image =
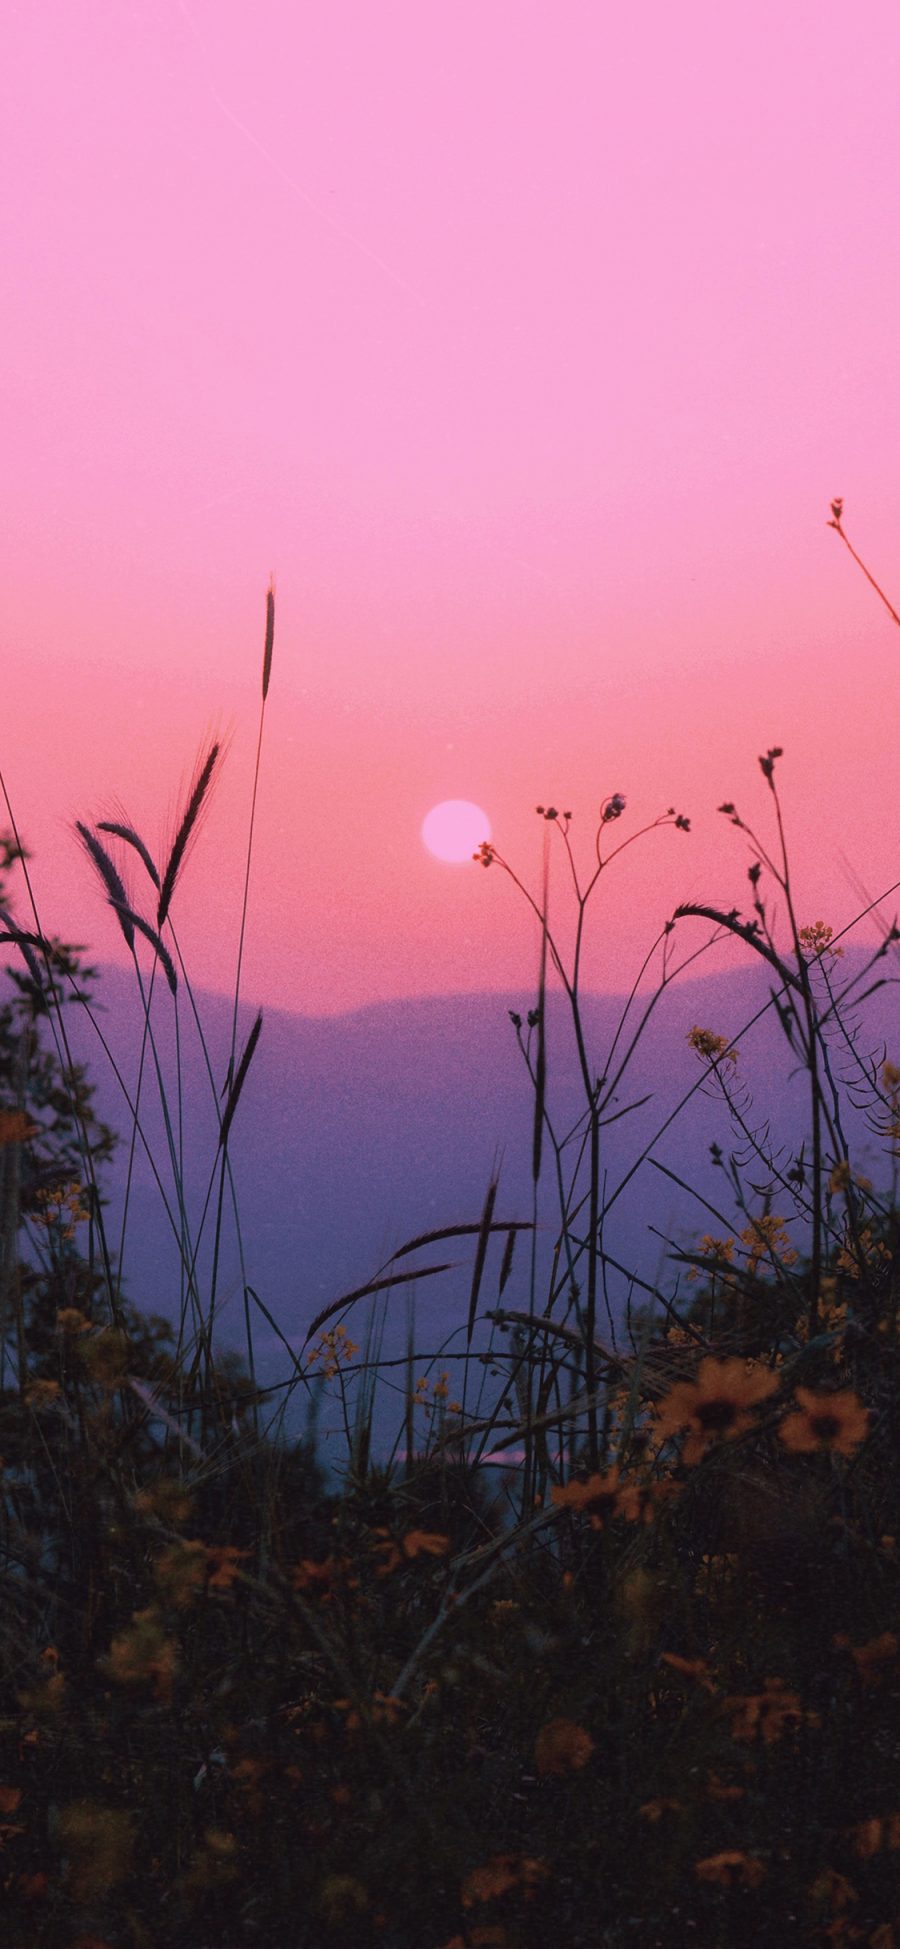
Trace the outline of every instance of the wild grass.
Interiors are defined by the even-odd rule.
[[[229,1949],[243,1943],[385,1945],[385,1949],[529,1949],[557,1940],[576,1945],[896,1942],[900,1812],[900,1387],[898,1381],[900,1065],[866,1043],[858,1005],[889,977],[897,927],[848,979],[828,925],[800,918],[773,747],[760,761],[772,839],[723,806],[749,854],[750,914],[694,903],[678,910],[648,954],[607,1049],[589,1049],[583,1007],[589,905],[625,848],[657,828],[689,829],[674,809],[633,835],[620,792],[604,800],[585,874],[570,813],[544,806],[539,893],[490,845],[479,860],[533,907],[542,939],[535,1008],[511,1020],[534,1101],[531,1214],[503,1212],[495,1170],[479,1217],[407,1239],[364,1285],[322,1309],[299,1356],[244,1273],[245,1353],[221,1345],[216,1286],[226,1211],[238,1212],[228,1146],[264,1020],[237,1053],[238,1000],[253,840],[244,871],[230,1059],[217,1075],[173,926],[182,869],[220,759],[215,743],[202,753],[166,858],[159,861],[127,820],[77,827],[134,961],[144,1027],[132,1082],[118,1069],[129,1152],[146,1151],[182,1268],[177,1321],[146,1316],[126,1295],[127,1212],[115,1247],[107,1237],[102,1174],[112,1146],[68,1034],[74,1008],[102,1035],[89,968],[43,931],[13,811],[0,865],[30,903],[24,925],[4,893],[0,929],[17,960],[0,1014],[0,1564],[0,1896],[10,1949]],[[624,1309],[615,1302],[609,1216],[659,1137],[619,1164],[629,1064],[666,989],[717,940],[732,936],[765,965],[790,1067],[806,1074],[809,1136],[793,1148],[755,1119],[743,1024],[695,1024],[696,1092],[715,1097],[735,1136],[696,1245],[675,1250],[671,1283],[630,1277]],[[188,1197],[180,1029],[168,1075],[150,1002],[160,972],[177,1022],[185,998],[202,1046],[218,1133],[198,1213]],[[422,1345],[412,1293],[447,1276],[462,1244],[473,1254],[468,1301],[441,1346]],[[583,1097],[578,1117],[559,1128],[546,1000],[551,978],[565,996]],[[346,1447],[339,1480],[322,1470],[315,1433],[326,1402],[335,1403]],[[549,919],[554,847],[576,903],[572,954]],[[884,1157],[883,1184],[860,1172],[847,1135],[862,1114]],[[258,1322],[283,1345],[283,1377],[263,1387],[253,1355]],[[254,806],[276,614],[268,591]],[[556,1210],[547,1286],[537,1245],[549,1194]],[[164,1155],[153,1157],[146,1096],[153,1087],[163,1116]],[[385,1309],[406,1306],[406,1347],[389,1350]],[[150,914],[127,880],[135,862],[149,884]]]

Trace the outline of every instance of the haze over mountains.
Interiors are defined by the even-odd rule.
[[[508,1010],[525,1017],[535,997],[522,992],[435,996],[316,1019],[268,1009],[233,1127],[230,1150],[239,1197],[246,1276],[293,1347],[300,1349],[310,1321],[325,1305],[372,1276],[405,1240],[440,1226],[478,1222],[494,1165],[501,1165],[495,1219],[531,1219],[533,1091]],[[616,1094],[617,1119],[604,1132],[605,1249],[612,1260],[669,1292],[685,1268],[667,1260],[671,1245],[692,1247],[702,1232],[735,1231],[745,1222],[709,1146],[748,1155],[746,1139],[732,1127],[713,1081],[693,1090],[705,1068],[686,1038],[696,1024],[739,1044],[733,1087],[749,1130],[769,1128],[784,1170],[807,1125],[807,1090],[771,1006],[748,1028],[772,990],[761,963],[739,971],[674,981],[652,1012]],[[148,1165],[137,1150],[124,1258],[126,1292],[143,1308],[178,1316],[178,1252]],[[217,1147],[213,1091],[185,997],[179,997],[186,1182],[194,1224],[203,1206]],[[401,1269],[453,1260],[458,1269],[415,1287],[418,1337],[433,1348],[466,1319],[474,1241],[455,1239],[406,1258]],[[567,1001],[559,991],[547,996],[548,1107],[560,1137],[584,1112],[584,1099]],[[112,966],[102,970],[97,1019],[133,1091],[140,1054],[141,1020],[133,976]],[[882,959],[876,971],[887,983],[851,1017],[860,1056],[900,1055],[900,1030],[893,963]],[[100,1113],[122,1132],[128,1117],[105,1057],[83,1012],[71,1009],[72,1037],[97,1082]],[[241,1271],[228,1211],[219,1280],[222,1341],[240,1346],[244,1333]],[[620,997],[586,996],[582,1009],[591,1066],[602,1075],[624,1005]],[[543,1305],[559,1207],[552,1147],[545,1136],[539,1204],[539,1305]],[[203,992],[197,996],[217,1092],[225,1081],[231,1030],[231,1002]],[[156,1081],[148,1052],[141,1097],[146,1134],[166,1187],[172,1186]],[[175,1103],[172,997],[158,980],[151,1005],[158,1056]],[[862,1116],[848,1113],[858,1164],[883,1183],[888,1166]],[[285,1356],[276,1334],[257,1316],[254,1337],[260,1370],[283,1371]],[[519,1241],[504,1302],[528,1304],[529,1248],[526,1235]],[[129,1145],[123,1141],[109,1177],[111,1236],[116,1240]],[[491,1244],[480,1305],[494,1305],[503,1238]],[[752,1157],[743,1170],[750,1209],[759,1210],[767,1173]],[[621,1320],[629,1289],[624,1274],[609,1269],[608,1296],[612,1316]],[[850,1047],[834,1032],[834,1074],[849,1077],[855,1066]],[[388,1320],[400,1331],[410,1288],[388,1295]],[[863,965],[862,953],[848,954],[836,969],[842,984]],[[238,1046],[242,1048],[255,1011],[241,1005]],[[572,1179],[576,1140],[563,1152],[565,1181]],[[619,1056],[640,1016],[645,1001],[632,1010]],[[779,1191],[772,1208],[790,1216],[786,1195]],[[361,1341],[364,1318],[357,1308],[353,1337]]]

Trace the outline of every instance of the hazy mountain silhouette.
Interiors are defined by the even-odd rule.
[[[296,1348],[313,1316],[327,1303],[370,1277],[405,1239],[442,1225],[478,1221],[494,1163],[502,1164],[495,1218],[530,1219],[533,1093],[508,1010],[525,1015],[534,998],[526,992],[437,996],[377,1005],[329,1019],[268,1010],[234,1124],[230,1148],[239,1196],[247,1278]],[[657,1003],[616,1093],[615,1111],[647,1098],[604,1131],[605,1249],[619,1264],[670,1290],[679,1267],[667,1261],[666,1239],[692,1246],[701,1232],[741,1227],[731,1188],[709,1149],[748,1154],[710,1083],[696,1090],[618,1196],[619,1185],[704,1069],[686,1037],[696,1023],[739,1043],[735,1085],[750,1130],[770,1129],[785,1170],[807,1126],[807,1091],[772,1007],[748,1027],[771,993],[766,968],[757,963],[740,971],[676,981]],[[124,1263],[126,1291],[145,1309],[178,1314],[177,1251],[145,1158],[137,1152]],[[186,999],[180,996],[185,1169],[194,1223],[202,1207],[217,1144],[213,1094]],[[453,1240],[405,1261],[405,1268],[453,1259],[460,1269],[416,1287],[417,1318],[430,1345],[466,1317],[473,1241]],[[547,1000],[548,1107],[561,1136],[585,1108],[567,1002],[555,992]],[[98,1021],[133,1091],[142,1023],[132,976],[106,967],[98,992]],[[900,1053],[895,986],[892,979],[851,1018],[861,1054]],[[71,1032],[97,1083],[100,1110],[121,1132],[128,1114],[90,1024],[73,1008]],[[243,1333],[241,1276],[228,1207],[219,1278],[222,1339],[239,1346]],[[591,1067],[602,1075],[623,1005],[620,997],[587,996],[582,1007]],[[227,1073],[232,1004],[220,995],[197,996],[218,1093]],[[558,1220],[552,1148],[545,1137],[540,1198],[541,1304]],[[148,1138],[165,1184],[171,1186],[156,1080],[148,1052],[141,1097]],[[172,997],[157,980],[151,1010],[161,1066],[174,1076]],[[527,1303],[530,1248],[524,1238],[518,1245],[506,1303]],[[879,1147],[860,1117],[849,1118],[859,1158],[883,1181],[887,1166],[871,1163]],[[124,1141],[109,1177],[111,1234],[115,1240],[128,1154]],[[257,1316],[255,1337],[262,1364],[278,1366],[276,1335]],[[493,1305],[503,1240],[491,1246],[481,1302]],[[621,1316],[629,1287],[623,1275],[610,1271],[608,1297],[613,1315]],[[850,1074],[852,1052],[836,1033],[832,1038],[835,1074]],[[768,1175],[752,1158],[743,1173],[749,1198]],[[658,1168],[661,1164],[721,1211],[721,1219]],[[388,1299],[390,1319],[405,1320],[405,1289]],[[241,1006],[238,1045],[242,1048],[255,1011]],[[841,983],[863,963],[850,953],[837,967]],[[788,1216],[788,1199],[780,1192],[773,1207]],[[212,1237],[215,1193],[203,1238]],[[892,978],[893,964],[882,960],[877,972]],[[628,1017],[636,1028],[644,1002]],[[618,1056],[632,1038],[627,1024]],[[577,1141],[563,1154],[574,1163]]]

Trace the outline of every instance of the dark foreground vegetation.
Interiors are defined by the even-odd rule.
[[[541,970],[534,1010],[514,1026],[534,1093],[534,1212],[500,1218],[495,1182],[468,1233],[473,1258],[469,1315],[443,1348],[418,1346],[413,1308],[405,1358],[383,1357],[383,1307],[403,1305],[404,1272],[438,1277],[449,1234],[409,1242],[364,1292],[329,1307],[275,1386],[256,1377],[254,1325],[276,1326],[265,1298],[245,1282],[245,1346],[228,1353],[217,1335],[217,1269],[225,1222],[238,1223],[227,1145],[260,1028],[210,1083],[221,1121],[203,1212],[186,1209],[178,1082],[156,1066],[150,989],[163,982],[189,1023],[191,1000],[169,909],[219,759],[203,754],[167,859],[157,864],[128,824],[81,827],[81,838],[117,915],[147,1001],[145,1042],[123,1087],[125,1143],[142,1143],[142,1095],[154,1090],[167,1108],[159,1220],[181,1241],[181,1310],[175,1326],[136,1310],[121,1278],[126,1226],[111,1237],[101,1189],[112,1137],[93,1117],[91,1084],[72,1062],[66,1023],[93,993],[78,954],[43,933],[10,809],[0,927],[17,959],[0,1024],[0,1912],[9,1949],[225,1949],[353,1944],[402,1949],[539,1949],[546,1944],[900,1944],[900,1343],[900,1066],[865,1042],[862,996],[895,975],[892,925],[863,977],[841,984],[840,943],[795,906],[772,749],[761,760],[768,835],[760,840],[733,806],[723,808],[750,852],[748,912],[684,908],[660,937],[657,987],[637,991],[611,1051],[585,1049],[579,1003],[586,904],[628,830],[619,793],[602,804],[588,880],[580,878],[567,814],[546,806]],[[808,1140],[789,1154],[756,1122],[738,1024],[695,1026],[698,1082],[728,1120],[720,1202],[665,1290],[632,1283],[622,1319],[607,1311],[609,1186],[629,1052],[648,1010],[697,949],[732,934],[767,962],[789,1067],[808,1077]],[[564,987],[584,1081],[584,1114],[563,1132],[550,1115],[543,1003],[548,979]],[[568,959],[545,917],[549,843],[562,847],[575,893],[575,938]],[[559,1204],[551,1287],[537,1290],[534,1220],[547,1185]],[[315,1414],[333,1397],[347,1435],[339,1480],[319,1468]],[[881,1146],[883,1183],[860,1174],[846,1134],[853,1116]],[[262,704],[271,678],[274,602],[268,597]],[[480,857],[532,899],[495,848]],[[484,1464],[499,1447],[517,1458],[503,1473]],[[375,1435],[393,1413],[393,1449]]]

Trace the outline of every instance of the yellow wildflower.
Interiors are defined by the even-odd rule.
[[[703,1058],[711,1063],[726,1062],[733,1066],[736,1064],[739,1052],[737,1048],[730,1045],[725,1037],[711,1030],[694,1025],[687,1037],[688,1044]]]
[[[832,945],[833,928],[820,920],[799,929],[799,939],[803,953],[811,958],[820,958],[827,953],[833,958],[840,958],[844,952],[841,945]]]
[[[536,1740],[534,1757],[537,1770],[542,1776],[561,1775],[583,1768],[589,1761],[595,1748],[593,1738],[579,1725],[566,1717],[556,1717],[542,1727]]]
[[[794,1395],[799,1407],[783,1419],[778,1432],[785,1446],[796,1452],[811,1453],[826,1451],[849,1455],[866,1439],[869,1428],[868,1412],[852,1389],[826,1393],[798,1386]]]
[[[695,1382],[677,1382],[654,1407],[653,1412],[660,1434],[666,1438],[685,1430],[682,1459],[689,1466],[700,1460],[710,1442],[734,1439],[752,1425],[750,1411],[774,1392],[779,1384],[775,1376],[736,1357],[719,1361],[710,1356],[700,1363]]]

